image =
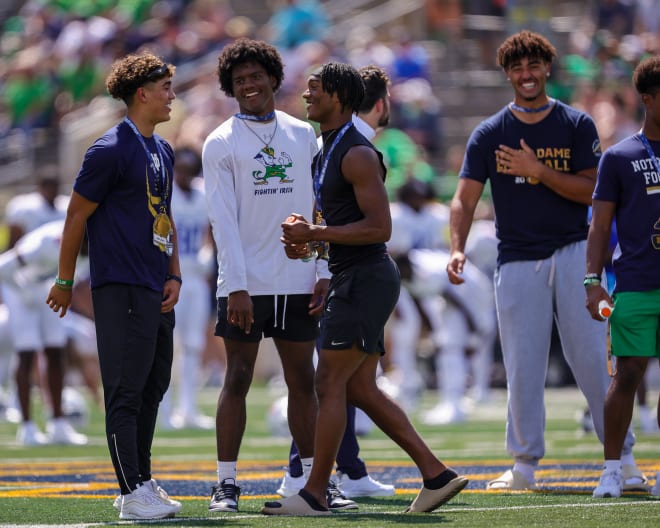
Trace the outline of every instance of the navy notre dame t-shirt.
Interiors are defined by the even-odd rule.
[[[168,256],[152,243],[154,218],[158,211],[163,190],[167,187],[166,210],[169,215],[171,199],[173,152],[168,143],[157,135],[144,139],[153,159],[159,159],[156,141],[160,148],[167,178],[166,186],[158,184],[148,156],[134,132],[126,122],[122,122],[110,129],[87,150],[82,166],[74,183],[74,190],[85,198],[100,205],[86,222],[89,239],[91,283],[92,288],[111,283],[118,283],[144,286],[156,291],[162,291],[168,269]]]
[[[651,291],[660,289],[660,178],[652,158],[642,141],[638,133],[625,139],[606,150],[599,165],[597,181],[593,196],[595,200],[607,201],[616,203],[616,219],[619,247],[615,252],[613,265],[616,279],[615,292],[634,291]],[[660,141],[650,141],[649,145],[653,151],[653,155],[660,163]]]
[[[515,117],[507,107],[484,121],[474,130],[469,139],[460,177],[473,179],[485,183],[490,179],[499,243],[498,264],[521,260],[537,260],[550,257],[554,251],[571,243],[586,239],[588,228],[587,218],[588,206],[566,199],[539,182],[500,172],[495,153],[501,144],[520,150],[520,139],[524,140],[534,151],[539,160],[558,171],[574,173],[587,169],[596,168],[601,153],[599,140],[593,120],[586,114],[557,101],[550,112],[540,123],[526,124]]]

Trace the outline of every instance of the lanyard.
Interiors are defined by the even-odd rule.
[[[273,111],[265,115],[259,116],[251,114],[239,113],[234,114],[235,117],[242,120],[257,121],[267,121],[272,120],[275,116],[275,112]]]
[[[156,194],[159,194],[161,199],[161,211],[165,210],[165,204],[168,192],[167,191],[168,183],[165,170],[161,148],[156,140],[154,140],[160,164],[160,171],[156,168],[152,154],[145,142],[143,137],[133,122],[126,116],[124,120],[132,130],[140,142],[144,150],[152,170],[154,174],[154,178]]]
[[[340,129],[330,146],[327,154],[324,153],[325,149],[325,143],[324,143],[315,167],[313,176],[314,192],[316,200],[316,204],[317,212],[322,212],[321,197],[321,191],[330,158],[334,149],[348,129],[353,125],[352,121],[349,121]],[[322,159],[323,165],[319,171],[319,166]]]
[[[649,142],[644,133],[641,130],[639,133],[640,138],[646,149],[650,157],[655,169],[657,175],[660,177],[660,163],[657,157],[653,151]]]

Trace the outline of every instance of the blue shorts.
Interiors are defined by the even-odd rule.
[[[398,268],[388,255],[384,258],[375,262],[361,263],[336,274],[331,278],[321,321],[321,349],[349,349],[356,343],[363,352],[384,354],[384,327],[398,300],[401,282]]]
[[[217,298],[217,311],[218,317],[214,335],[233,340],[247,342],[258,342],[264,337],[269,337],[298,342],[314,341],[318,336],[318,317],[309,314],[309,304],[311,300],[311,294],[298,294],[294,295],[274,295],[252,296],[254,320],[249,335],[238,327],[227,322],[227,297]]]

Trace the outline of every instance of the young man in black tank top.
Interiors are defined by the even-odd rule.
[[[468,480],[449,469],[436,457],[415,430],[403,410],[376,385],[376,370],[384,348],[383,340],[384,326],[399,296],[400,280],[398,270],[386,251],[385,244],[391,233],[390,211],[384,185],[385,171],[381,155],[354,127],[351,120],[364,95],[364,86],[359,74],[352,66],[330,62],[308,78],[308,87],[303,96],[307,104],[308,118],[320,123],[324,139],[323,148],[313,161],[314,184],[316,203],[314,224],[296,214],[296,221],[283,224],[282,242],[290,259],[303,257],[308,243],[329,243],[329,269],[333,274],[326,298],[321,323],[321,347],[316,378],[320,420],[316,424],[314,465],[306,485],[298,494],[280,501],[266,503],[262,513],[274,515],[328,515],[325,492],[345,426],[347,401],[359,407],[415,461],[424,479],[424,486],[407,510],[411,512],[432,511],[449,500],[465,487]]]

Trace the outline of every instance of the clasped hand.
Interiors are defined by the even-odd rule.
[[[283,233],[280,239],[284,246],[285,253],[289,259],[299,259],[308,257],[309,253],[309,247],[308,242],[312,241],[311,234],[313,225],[308,222],[303,215],[292,213],[281,225]]]

